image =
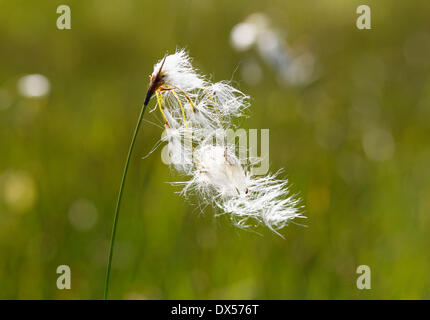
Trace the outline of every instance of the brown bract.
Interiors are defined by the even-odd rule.
[[[161,65],[157,73],[152,75],[150,81],[150,82],[146,96],[144,103],[144,106],[148,104],[150,99],[156,90],[160,88],[164,83],[164,76],[162,73],[162,69],[167,56],[167,52],[166,52]]]

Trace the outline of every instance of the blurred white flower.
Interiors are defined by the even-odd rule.
[[[28,173],[24,171],[8,171],[1,176],[0,177],[0,188],[2,199],[10,210],[18,213],[22,213],[28,211],[33,208],[37,199],[37,190],[36,185],[32,176]]]
[[[68,217],[69,221],[77,230],[84,231],[90,230],[97,222],[98,214],[97,208],[95,206],[92,202],[86,199],[80,199],[73,202],[70,207],[68,211]]]
[[[244,22],[238,24],[234,26],[231,32],[231,38],[230,36],[232,46],[236,49],[240,51],[248,50],[255,43],[257,36],[258,31],[255,25],[251,23]]]
[[[295,85],[299,86],[308,84],[314,80],[316,76],[315,71],[316,60],[311,51],[296,46],[292,47],[285,41],[284,37],[285,31],[272,26],[270,17],[262,13],[253,13],[237,24],[232,29],[230,35],[230,41],[233,48],[240,52],[244,52],[255,48],[258,54],[266,64],[272,68],[277,73],[282,84],[287,85]],[[243,73],[245,82],[249,82],[245,70]],[[253,81],[258,82],[258,77]],[[246,64],[241,68],[247,68]],[[253,70],[259,70],[254,67]]]
[[[47,77],[43,75],[39,74],[31,74],[21,77],[18,81],[18,90],[21,95],[28,98],[41,97],[45,96],[49,93],[50,89],[50,83]]]

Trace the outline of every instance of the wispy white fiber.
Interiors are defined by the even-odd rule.
[[[303,218],[298,199],[290,194],[287,180],[278,179],[279,173],[253,177],[248,169],[250,164],[243,164],[235,153],[235,144],[230,144],[225,140],[215,143],[218,132],[235,127],[234,119],[246,116],[246,112],[249,107],[249,97],[234,87],[227,81],[212,83],[192,66],[190,58],[185,50],[181,49],[159,61],[155,66],[151,79],[158,78],[156,97],[158,107],[163,115],[165,123],[166,133],[163,139],[167,142],[167,147],[172,167],[185,176],[187,180],[177,183],[183,186],[181,193],[185,196],[196,194],[200,196],[201,201],[217,209],[218,214],[228,214],[236,227],[249,228],[263,224],[276,233],[295,218]]]

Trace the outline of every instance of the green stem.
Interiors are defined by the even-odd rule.
[[[120,205],[123,193],[126,178],[131,157],[134,147],[136,139],[143,117],[147,105],[143,105],[140,114],[130,146],[124,169],[121,183],[119,191],[115,213],[113,225],[110,245],[108,263],[107,267],[105,287],[104,297],[105,301],[108,297],[109,284],[111,267],[112,261],[113,252],[115,241],[116,230],[119,214]]]

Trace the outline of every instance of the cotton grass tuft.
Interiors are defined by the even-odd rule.
[[[166,133],[165,138],[172,168],[185,176],[186,180],[175,183],[182,186],[181,194],[186,197],[192,194],[198,195],[200,201],[216,209],[218,215],[227,214],[236,226],[247,230],[262,223],[276,233],[295,218],[303,218],[298,198],[290,194],[287,180],[278,179],[280,172],[263,176],[251,176],[249,165],[243,165],[235,153],[235,145],[224,140],[215,144],[217,136],[227,129],[236,127],[234,120],[246,116],[250,106],[249,97],[226,81],[212,83],[208,78],[200,74],[191,64],[191,59],[183,48],[171,55],[167,55],[155,65],[151,80],[160,77],[160,83],[155,91],[156,103],[165,121]]]

